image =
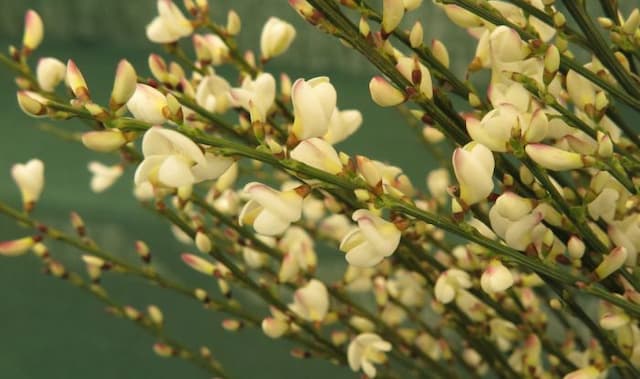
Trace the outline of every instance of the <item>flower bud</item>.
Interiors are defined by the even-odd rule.
[[[626,248],[622,247],[615,247],[609,254],[605,256],[600,264],[596,268],[594,272],[597,278],[600,280],[604,279],[623,266],[627,258],[627,252]]]
[[[404,15],[404,7],[403,0],[383,0],[382,21],[382,32],[387,35],[391,34],[401,22]]]
[[[24,25],[23,42],[22,43],[24,48],[27,55],[32,51],[36,49],[41,43],[43,39],[44,33],[44,28],[43,23],[41,18],[37,12],[33,10],[28,10],[25,15],[25,20],[24,18],[25,25]]]
[[[119,63],[117,67],[114,83],[109,104],[112,110],[116,110],[123,106],[129,100],[136,90],[137,80],[137,75],[134,68],[128,61],[123,59]]]
[[[319,138],[311,138],[303,141],[290,152],[290,157],[295,160],[299,161],[317,169],[333,174],[339,174],[342,170],[342,164],[338,155],[334,148],[330,144]]]
[[[450,60],[448,51],[444,43],[439,40],[435,39],[432,42],[431,47],[432,53],[437,60],[444,66],[449,69],[450,64]]]
[[[554,74],[557,72],[560,66],[560,53],[558,49],[555,45],[551,44],[548,48],[545,54],[544,59],[544,65],[546,73]]]
[[[369,37],[371,32],[369,22],[368,24],[367,18],[363,17],[361,17],[359,23],[359,30],[360,34],[366,38],[368,38]]]
[[[567,244],[568,252],[570,257],[575,260],[581,259],[584,254],[586,247],[584,243],[581,239],[576,236],[571,236]]]
[[[562,171],[575,169],[584,167],[585,163],[582,155],[564,150],[544,144],[528,144],[525,148],[527,155],[538,164],[547,169],[555,171]]]
[[[282,54],[288,49],[296,35],[296,30],[292,25],[282,20],[275,17],[271,17],[264,26],[262,30],[260,42],[261,52],[263,61]]]
[[[23,90],[17,92],[17,96],[18,104],[22,111],[26,114],[32,117],[44,117],[47,113],[47,105],[48,100],[39,94],[39,93]]]
[[[402,103],[406,100],[405,95],[399,90],[388,82],[387,80],[380,76],[376,76],[370,81],[369,86],[370,93],[373,100],[377,105],[384,107],[389,107],[398,105]]]
[[[412,11],[416,9],[421,5],[423,0],[403,0],[403,4],[406,11]]]
[[[606,330],[614,330],[622,327],[630,323],[630,317],[626,313],[618,312],[610,312],[605,314],[600,318],[599,323],[600,327]]]
[[[637,31],[640,26],[640,10],[636,7],[627,18],[622,26],[622,31],[627,34],[632,35],[637,32]]]
[[[88,100],[90,97],[88,87],[84,78],[81,72],[73,60],[69,59],[67,63],[66,78],[67,83],[69,87],[73,93],[78,99],[83,100]]]
[[[200,231],[199,230],[196,234],[195,239],[195,244],[199,251],[204,254],[208,254],[212,249],[212,244],[210,238],[204,233]]]
[[[238,34],[240,32],[241,28],[241,20],[238,14],[233,10],[229,10],[227,17],[226,31],[228,35],[234,36]]]
[[[409,39],[411,47],[416,48],[421,47],[423,43],[423,29],[422,24],[418,21],[416,21],[410,32]]]
[[[261,327],[264,333],[269,337],[273,339],[279,338],[285,334],[289,330],[289,325],[286,321],[278,319],[274,317],[267,317],[261,322]]]
[[[101,152],[111,152],[116,150],[125,145],[127,141],[124,135],[120,130],[114,129],[109,129],[101,131],[92,131],[84,133],[81,138],[84,146],[91,150]]]
[[[328,127],[336,107],[337,94],[335,89],[327,77],[317,77],[307,81],[300,79],[296,80],[292,88],[292,102],[294,109],[294,114],[295,118],[292,131],[298,139],[302,140],[314,137],[321,137],[327,133]]]
[[[216,270],[214,265],[208,261],[195,255],[186,253],[181,255],[182,261],[195,270],[207,275],[213,275]]]
[[[0,241],[0,255],[5,256],[17,256],[22,255],[28,252],[30,248],[34,246],[38,242],[39,238],[29,236],[14,240],[4,241]]]
[[[150,305],[147,309],[147,312],[151,320],[155,325],[160,326],[163,324],[164,318],[163,314],[159,307],[158,307],[154,305]]]
[[[38,159],[32,159],[24,164],[13,164],[11,172],[13,178],[20,190],[25,209],[28,211],[32,208],[34,203],[38,200],[42,192],[44,185],[44,165],[42,161]]]
[[[483,145],[475,142],[471,142],[462,148],[458,148],[454,151],[452,160],[455,174],[459,184],[460,190],[460,197],[468,206],[479,202],[485,199],[493,191],[493,173],[495,165],[494,159],[490,150]]]
[[[163,83],[168,82],[169,71],[165,62],[163,58],[156,54],[150,54],[148,58],[148,65],[151,72],[154,78]],[[198,53],[197,47],[195,52]]]
[[[160,124],[164,123],[169,112],[167,101],[164,95],[153,87],[143,84],[137,84],[135,92],[127,102],[127,107],[136,119],[153,124]]]
[[[503,292],[512,286],[514,281],[511,271],[498,260],[494,259],[489,264],[481,276],[481,288],[487,293],[492,294],[498,292]]]
[[[597,134],[597,138],[598,148],[597,152],[599,157],[607,158],[613,156],[613,144],[610,137],[608,135],[598,131]]]
[[[39,86],[46,92],[53,92],[58,84],[65,78],[66,72],[66,67],[64,63],[55,58],[49,57],[39,59],[36,71],[36,75]]]
[[[153,346],[153,351],[159,356],[165,358],[170,357],[176,354],[176,353],[175,349],[168,345],[163,343],[155,343]]]

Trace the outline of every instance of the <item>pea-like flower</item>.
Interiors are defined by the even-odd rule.
[[[291,151],[290,156],[291,158],[323,171],[333,174],[337,174],[341,172],[343,168],[339,157],[335,149],[327,142],[319,138],[311,138],[303,141]]]
[[[457,269],[449,269],[440,274],[437,280],[434,289],[435,298],[442,303],[446,304],[454,300],[459,289],[463,289],[470,288],[472,283],[469,275],[467,272]]]
[[[228,82],[223,78],[217,75],[211,75],[202,79],[197,88],[196,95],[196,102],[201,106],[210,112],[220,113],[221,114],[227,111],[230,105],[229,96],[229,92],[231,88]]]
[[[328,77],[317,77],[306,81],[303,79],[299,79],[292,85],[292,102],[294,109],[294,114],[295,118],[292,131],[298,139],[303,140],[314,137],[323,137],[327,132],[331,119],[336,108],[337,96],[336,90],[330,82]]]
[[[260,43],[262,59],[266,60],[284,53],[291,44],[296,35],[296,30],[292,25],[276,17],[271,17],[265,24],[262,30]]]
[[[65,78],[66,72],[66,65],[61,61],[55,58],[50,57],[40,58],[37,65],[36,73],[38,84],[44,91],[50,92],[54,91],[55,87]]]
[[[157,3],[158,16],[147,26],[146,30],[147,38],[153,42],[158,43],[169,43],[174,42],[181,38],[188,36],[194,31],[190,21],[185,17],[177,6],[170,0],[158,0]]]
[[[260,73],[253,81],[249,76],[243,80],[241,88],[234,88],[230,90],[230,97],[233,106],[241,107],[250,112],[252,121],[265,121],[270,108],[274,104],[276,92],[276,83],[274,78],[271,74],[265,73]]]
[[[340,245],[340,250],[346,252],[346,259],[349,264],[359,267],[370,267],[380,263],[384,258],[393,254],[397,248],[399,244],[401,236],[401,231],[392,223],[387,221],[367,210],[363,209],[359,209],[353,213],[352,218],[358,224],[358,228],[354,230],[344,237]]]
[[[226,171],[233,162],[230,158],[218,156],[209,152],[205,152],[194,142],[187,137],[175,131],[156,126],[148,130],[143,137],[142,148],[145,159],[138,167],[135,174],[135,185],[148,181],[155,185],[160,185],[175,188],[191,185],[198,182],[216,178]]]
[[[292,223],[297,221],[301,218],[303,202],[304,198],[298,194],[295,190],[282,191],[278,191],[259,182],[251,182],[246,185],[243,190],[244,194],[250,198],[249,202],[243,208],[239,216],[239,223],[242,225],[247,224],[252,225],[256,232],[260,234],[269,236],[278,235],[284,232]]]
[[[38,200],[42,192],[44,185],[44,165],[42,161],[38,159],[32,159],[24,164],[14,164],[11,171],[12,176],[18,187],[21,193],[23,202],[25,209],[30,210]]]
[[[328,312],[330,303],[327,288],[320,280],[312,279],[303,287],[295,291],[294,296],[294,302],[289,305],[289,309],[303,319],[308,321],[321,322],[326,316]]]
[[[492,191],[494,186],[493,179],[493,174],[495,163],[492,153],[487,147],[479,143],[471,142],[461,148],[457,148],[453,154],[453,164],[455,175],[458,181],[460,189],[460,197],[468,206],[479,202],[485,199]]]
[[[126,103],[128,109],[136,119],[153,124],[161,124],[165,122],[170,114],[167,100],[161,92],[150,86],[143,84],[137,84],[135,92],[133,94]]]
[[[349,345],[347,354],[350,368],[354,371],[362,370],[369,378],[375,378],[377,371],[374,364],[382,364],[386,362],[387,358],[385,352],[391,351],[392,346],[389,342],[384,340],[375,333],[361,333]]]
[[[107,166],[99,162],[93,161],[88,164],[88,169],[93,175],[90,183],[90,187],[92,191],[97,193],[105,191],[107,189],[122,175],[124,170],[122,165]]]

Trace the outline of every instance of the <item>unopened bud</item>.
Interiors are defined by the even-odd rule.
[[[411,47],[416,48],[421,47],[423,44],[423,29],[422,24],[418,21],[416,21],[410,32],[409,39]]]
[[[599,264],[595,270],[596,277],[600,280],[604,279],[623,266],[627,258],[627,252],[626,248],[622,247],[615,247],[609,254],[605,256],[601,263]]]
[[[243,325],[242,321],[235,319],[224,319],[222,322],[222,326],[225,330],[230,331],[236,331],[240,329]]]
[[[445,45],[440,40],[434,39],[431,45],[431,49],[434,56],[441,64],[447,68],[449,68],[450,64],[450,60],[448,51]]]
[[[181,255],[182,261],[195,270],[208,275],[213,275],[215,270],[215,266],[211,263],[204,259],[192,254],[185,253]]]
[[[76,97],[81,100],[88,100],[90,97],[88,87],[84,78],[81,72],[73,60],[68,60],[67,64],[66,79],[68,85],[71,90]]]
[[[29,53],[37,48],[41,43],[43,39],[44,33],[44,26],[41,18],[38,13],[33,10],[28,10],[25,15],[25,20],[24,18],[25,26],[24,24],[23,42],[22,42],[25,54],[29,55]]]
[[[124,135],[121,131],[113,129],[87,132],[82,135],[81,139],[84,146],[91,150],[101,152],[111,152],[117,150],[127,143],[127,141]]]
[[[387,80],[380,76],[376,76],[369,82],[369,88],[371,96],[374,102],[380,106],[385,107],[389,107],[399,105],[405,101],[405,95],[399,90],[388,82]]]
[[[153,350],[158,356],[167,358],[172,356],[176,353],[174,349],[170,346],[166,344],[162,343],[157,343],[153,345]]]
[[[17,92],[17,96],[18,104],[22,111],[26,114],[33,117],[44,117],[47,113],[47,105],[48,100],[39,94],[34,92],[22,90]]]
[[[403,0],[383,0],[382,19],[382,32],[387,35],[391,34],[401,22],[404,15],[404,7]]]
[[[162,312],[159,307],[158,307],[154,305],[150,305],[149,307],[148,305],[147,311],[150,320],[157,326],[162,326],[164,319],[163,313]]]
[[[612,156],[614,148],[610,136],[599,131],[597,133],[597,139],[598,147],[597,152],[598,156],[607,158]]]
[[[234,36],[238,34],[240,32],[241,28],[241,20],[239,16],[234,10],[230,10],[227,15],[227,18],[226,31],[229,35]]]
[[[136,72],[132,65],[126,60],[122,59],[118,64],[114,81],[113,90],[112,89],[109,105],[112,110],[116,110],[123,106],[130,98],[136,90],[137,78]]]
[[[30,248],[34,246],[39,238],[35,238],[30,236],[14,240],[4,241],[0,241],[0,256],[18,256],[24,254],[28,252]]]

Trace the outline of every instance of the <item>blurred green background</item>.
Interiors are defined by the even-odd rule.
[[[93,298],[63,282],[43,275],[36,257],[0,259],[0,378],[203,378],[207,376],[182,361],[157,359],[150,348],[154,340],[129,322],[109,316]],[[147,241],[165,273],[183,279],[186,275],[178,253],[191,249],[173,240],[166,224],[138,206],[131,194],[133,169],[129,169],[116,184],[104,194],[93,194],[88,187],[90,176],[85,166],[90,159],[115,164],[114,157],[89,152],[80,145],[61,141],[36,129],[41,121],[24,116],[16,105],[15,88],[11,75],[3,66],[0,70],[0,198],[18,207],[21,200],[9,174],[11,164],[37,157],[46,162],[46,189],[34,217],[68,230],[68,213],[74,209],[84,217],[92,237],[113,252],[134,261],[133,242],[138,239]],[[367,84],[373,71],[357,54],[305,24],[289,7],[286,0],[210,0],[213,19],[222,23],[230,6],[237,10],[243,21],[243,29],[239,42],[241,47],[257,49],[260,29],[269,16],[274,15],[296,24],[298,35],[289,52],[267,66],[274,75],[286,70],[292,78],[329,75],[338,91],[338,103],[341,109],[358,108],[363,112],[365,122],[361,130],[339,147],[350,153],[361,153],[402,166],[420,189],[424,188],[424,175],[434,164],[420,143],[395,111],[378,108],[369,99]],[[0,45],[20,44],[24,11],[29,8],[37,10],[45,21],[46,36],[31,63],[41,56],[53,56],[63,60],[73,58],[82,70],[93,95],[104,103],[108,97],[116,64],[124,56],[144,75],[149,75],[145,60],[149,53],[162,50],[145,40],[144,27],[155,14],[155,1],[100,0],[0,0]],[[321,361],[300,361],[289,357],[290,344],[268,340],[260,331],[248,330],[232,333],[222,330],[219,317],[210,312],[203,312],[195,302],[168,294],[141,281],[108,274],[105,283],[114,297],[141,309],[154,302],[165,310],[168,330],[192,346],[208,345],[234,378],[351,378],[353,373]],[[474,50],[464,31],[453,27],[427,0],[413,18],[421,18],[427,39],[440,38],[447,41],[456,71],[461,73]],[[335,251],[323,251],[319,265],[332,276],[339,276],[346,266],[341,254]],[[15,238],[25,233],[6,217],[0,217],[0,240]],[[52,251],[55,257],[76,257],[78,252],[56,245]],[[190,284],[213,288],[214,284],[196,279],[189,275]],[[263,307],[257,307],[260,316],[267,314]]]

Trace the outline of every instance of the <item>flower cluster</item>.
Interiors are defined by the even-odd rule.
[[[640,10],[624,14],[614,3],[602,2],[609,18],[592,19],[583,3],[566,0],[561,8],[551,0],[511,1],[435,1],[444,14],[478,41],[464,81],[449,68],[452,58],[442,40],[424,44],[425,30],[419,20],[407,28],[406,14],[422,9],[422,0],[383,0],[379,10],[364,1],[290,0],[290,5],[313,26],[340,39],[382,72],[369,81],[370,98],[381,107],[397,107],[410,125],[421,127],[420,137],[440,165],[425,175],[426,193],[398,166],[369,157],[338,150],[339,143],[354,135],[364,122],[359,110],[339,108],[338,90],[327,76],[292,80],[286,73],[277,77],[268,71],[269,63],[295,46],[296,30],[287,20],[268,18],[259,37],[260,55],[239,49],[235,37],[241,30],[241,17],[231,9],[222,25],[212,21],[207,0],[185,1],[186,13],[170,0],[157,0],[158,15],[146,27],[147,38],[165,47],[171,58],[150,54],[147,62],[153,77],[145,78],[126,60],[119,61],[108,105],[97,104],[78,65],[51,57],[40,58],[33,76],[27,61],[43,40],[43,23],[35,11],[27,11],[23,46],[0,60],[18,73],[18,105],[28,116],[58,119],[78,118],[91,121],[80,139],[85,148],[107,154],[121,153],[118,164],[89,163],[92,191],[104,192],[133,165],[133,196],[171,223],[172,233],[191,251],[179,255],[182,262],[199,274],[211,277],[216,288],[193,288],[165,277],[153,265],[150,246],[139,240],[135,245],[142,267],[126,262],[89,238],[80,215],[72,213],[73,237],[30,218],[44,187],[44,163],[37,159],[13,166],[12,175],[22,195],[24,213],[0,202],[0,212],[34,229],[34,234],[0,243],[0,255],[15,256],[34,251],[50,273],[84,289],[88,279],[92,293],[157,337],[165,316],[156,305],[144,312],[110,299],[99,283],[104,270],[136,275],[203,303],[206,309],[227,314],[221,326],[228,331],[257,326],[270,339],[290,338],[296,345],[291,355],[326,359],[372,378],[420,376],[428,369],[436,377],[514,377],[582,379],[640,376],[640,286],[637,255],[640,248],[640,137],[619,109],[620,103],[640,113],[637,52],[640,47]],[[160,357],[180,356],[220,377],[227,376],[206,347],[196,354],[171,339],[164,338],[152,347]],[[83,251],[87,280],[50,254],[48,240],[60,240]],[[257,312],[235,292],[250,292],[265,305]],[[327,275],[331,253],[340,258],[342,275]],[[592,55],[584,65],[571,50],[569,40]],[[237,69],[237,81],[222,76],[224,65]],[[486,94],[479,92],[482,70],[487,72]],[[566,21],[568,14],[577,21],[578,30]],[[597,29],[598,24],[608,30],[610,41]],[[598,314],[583,310],[597,304]]]

